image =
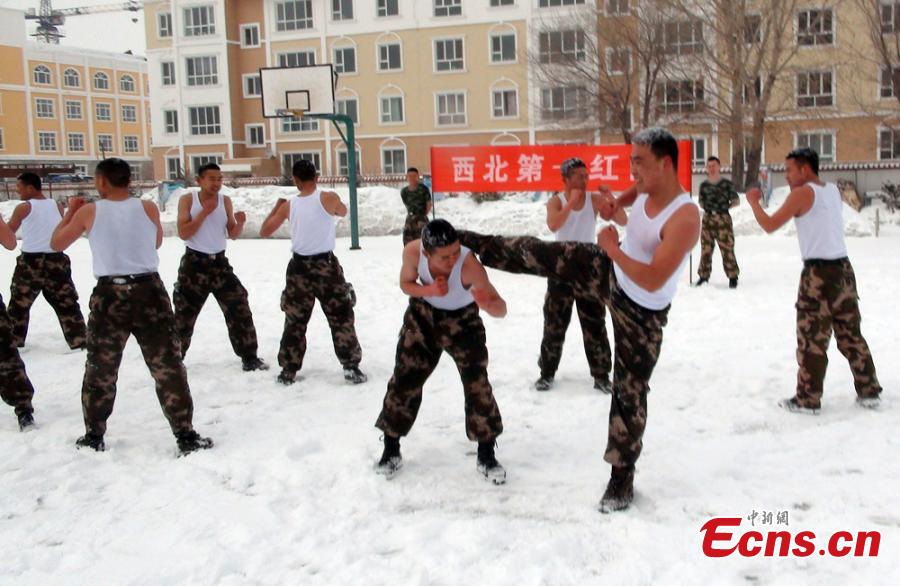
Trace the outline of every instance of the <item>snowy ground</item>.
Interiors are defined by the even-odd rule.
[[[510,304],[505,320],[486,319],[491,357],[490,374],[506,427],[497,454],[510,473],[508,485],[495,488],[475,475],[474,448],[464,435],[462,393],[453,363],[446,356],[427,385],[418,424],[402,445],[407,467],[390,483],[371,471],[382,447],[374,423],[393,364],[395,340],[406,301],[396,286],[400,247],[399,237],[363,238],[361,251],[350,252],[342,239],[337,252],[358,293],[357,321],[370,383],[357,387],[344,386],[321,312],[314,313],[304,379],[289,389],[275,384],[275,372],[244,374],[229,348],[222,316],[212,302],[203,310],[187,362],[196,408],[195,425],[216,440],[216,449],[179,460],[135,342],[129,344],[120,374],[118,400],[103,454],[75,451],[73,441],[82,431],[79,395],[84,356],[68,352],[46,302],[37,301],[24,359],[35,386],[37,430],[20,435],[10,409],[0,419],[0,523],[0,582],[12,584],[699,584],[898,584],[900,533],[898,439],[900,375],[896,305],[900,289],[900,237],[848,239],[860,287],[865,328],[886,394],[881,413],[857,409],[847,364],[833,348],[822,415],[814,418],[783,413],[774,402],[792,394],[795,377],[794,303],[800,264],[793,237],[739,237],[737,250],[743,273],[739,290],[729,291],[717,258],[713,283],[701,289],[682,288],[674,304],[650,398],[649,423],[636,483],[637,498],[630,512],[606,517],[595,510],[610,470],[602,460],[609,399],[592,391],[575,323],[570,331],[556,390],[541,394],[532,390],[541,331],[542,280],[493,272],[495,282]],[[878,558],[707,559],[702,555],[700,526],[714,516],[746,517],[753,511],[789,511],[790,530],[828,534],[837,530],[883,532]],[[250,291],[263,357],[274,365],[282,324],[278,303],[289,247],[286,241],[243,240],[230,246],[230,260]],[[79,241],[70,251],[84,307],[93,284],[87,242]],[[160,271],[171,287],[183,247],[177,239],[165,240]],[[0,275],[11,276],[15,255],[0,253]]]

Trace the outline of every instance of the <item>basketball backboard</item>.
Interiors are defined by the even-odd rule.
[[[335,90],[337,79],[331,64],[292,67],[260,68],[263,116],[267,118],[280,118],[289,116],[288,112],[301,112],[305,114],[334,114]]]

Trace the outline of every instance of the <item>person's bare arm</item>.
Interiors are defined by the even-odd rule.
[[[52,234],[50,246],[53,250],[59,252],[65,250],[83,234],[91,229],[94,219],[96,206],[92,204],[86,204],[82,198],[71,198],[65,215]]]
[[[23,202],[16,207],[8,223],[9,228],[15,233],[19,230],[21,223],[31,212],[31,202]]]
[[[190,213],[193,197],[191,193],[180,196],[178,207],[177,229],[180,238],[187,240],[194,236],[200,228],[207,217],[214,211],[218,204],[217,199],[207,200],[207,202],[201,202],[201,211],[193,218]]]
[[[276,202],[272,210],[261,225],[260,232],[260,237],[266,238],[272,235],[288,218],[290,211],[290,206],[285,198],[279,198]]]
[[[489,279],[486,270],[473,254],[469,254],[466,258],[462,267],[461,276],[463,284],[471,286],[471,294],[479,307],[493,317],[502,318],[507,315],[507,306],[505,301],[499,294]]]
[[[609,190],[605,187],[601,187],[599,192],[595,192],[591,194],[594,208],[596,214],[606,221],[612,221],[619,225],[623,226],[627,224],[627,215],[623,207],[619,207],[615,202],[615,198]]]
[[[16,238],[15,233],[0,215],[0,245],[9,250],[15,249],[16,245]]]
[[[399,282],[400,288],[406,295],[417,298],[426,297],[438,297],[446,295],[449,289],[446,279],[438,278],[430,285],[423,285],[418,282],[418,267],[420,251],[420,240],[415,240],[408,243],[403,250],[402,264]]]
[[[149,219],[153,222],[156,227],[157,234],[156,237],[156,247],[158,250],[161,246],[163,241],[163,230],[160,219],[160,213],[158,208],[155,203],[148,201],[142,201],[145,213]]]
[[[225,196],[223,199],[227,218],[226,230],[229,238],[233,240],[237,239],[242,233],[246,220],[246,214],[243,212],[234,213],[233,209],[233,205],[230,197]]]
[[[344,217],[348,214],[348,209],[337,194],[333,192],[322,192],[321,194],[323,205],[329,214],[340,217]]]
[[[812,188],[806,184],[791,191],[787,198],[779,209],[770,215],[762,208],[760,202],[763,193],[757,188],[749,189],[746,195],[748,203],[757,221],[765,232],[771,233],[779,229],[792,219],[806,213],[811,209],[814,202],[814,193]]]
[[[620,249],[617,230],[612,225],[602,230],[598,238],[598,244],[629,278],[642,288],[651,292],[657,291],[669,280],[698,241],[700,233],[700,216],[695,206],[684,206],[673,215],[662,230],[662,240],[649,264],[643,263],[628,256]]]
[[[563,206],[561,199],[558,195],[554,194],[547,202],[546,221],[548,228],[553,232],[557,232],[566,222],[573,208],[573,203],[576,199],[574,195],[570,194],[571,196]]]

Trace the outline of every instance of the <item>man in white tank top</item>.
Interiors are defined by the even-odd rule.
[[[248,292],[234,272],[225,254],[227,238],[236,239],[241,233],[246,221],[245,212],[234,213],[231,198],[222,195],[223,177],[220,167],[213,162],[197,169],[197,180],[201,191],[184,194],[179,200],[177,225],[179,236],[185,241],[186,250],[179,267],[178,278],[173,291],[173,299],[177,328],[181,341],[182,356],[186,355],[198,316],[209,295],[214,296],[224,316],[234,354],[241,358],[243,371],[268,370],[268,365],[257,356],[258,348],[257,335],[248,301]]]
[[[594,383],[594,388],[608,395],[612,390],[609,376],[611,369],[611,352],[605,323],[606,313],[603,298],[576,296],[574,290],[567,282],[548,277],[543,311],[544,327],[539,359],[540,375],[534,386],[536,390],[545,391],[552,389],[556,372],[560,362],[565,337],[572,315],[573,304],[576,309],[581,327],[585,353]],[[596,239],[596,216],[600,209],[601,197],[599,193],[586,193],[588,173],[585,163],[581,159],[571,158],[561,164],[561,172],[564,183],[564,193],[552,195],[547,204],[547,226],[555,235],[557,241],[566,241],[594,243]]]
[[[287,220],[290,224],[293,256],[287,267],[286,286],[281,297],[281,306],[285,314],[285,324],[278,357],[282,371],[276,380],[285,385],[293,384],[302,366],[307,345],[306,331],[316,300],[318,300],[330,327],[335,352],[342,366],[345,380],[351,384],[365,383],[368,377],[359,369],[361,350],[355,330],[355,295],[351,285],[345,280],[342,267],[334,254],[336,218],[345,217],[348,210],[335,192],[319,191],[317,184],[318,172],[311,161],[301,160],[294,164],[292,172],[299,194],[289,200],[279,199],[261,227],[260,234],[263,238],[270,236]]]
[[[662,128],[649,128],[634,135],[631,163],[636,185],[616,198],[606,191],[601,205],[600,216],[626,226],[626,238],[620,247],[617,230],[609,225],[598,236],[599,246],[572,242],[546,242],[530,237],[507,238],[460,232],[461,243],[478,253],[483,265],[507,271],[555,278],[571,283],[577,295],[608,296],[608,305],[614,328],[615,365],[605,460],[612,465],[611,477],[600,503],[600,510],[604,513],[626,509],[632,501],[635,464],[642,450],[642,441],[647,419],[647,396],[650,378],[658,360],[669,308],[686,265],[689,252],[700,238],[700,213],[678,181],[678,145],[673,135]],[[630,215],[626,216],[624,208],[633,204]]]
[[[0,399],[13,408],[18,420],[20,431],[26,431],[34,425],[32,400],[35,391],[29,379],[14,340],[12,326],[8,317],[2,297],[0,295]],[[0,245],[9,250],[13,250],[17,244],[15,234],[0,215]]]
[[[53,251],[50,247],[50,237],[62,218],[62,205],[45,197],[41,190],[41,179],[35,173],[23,173],[17,179],[17,192],[23,202],[16,207],[8,225],[14,232],[22,230],[22,252],[17,261],[10,288],[11,292],[8,311],[12,326],[16,345],[23,348],[28,331],[30,308],[41,292],[56,314],[67,343],[71,349],[84,349],[86,336],[86,325],[78,301],[78,294],[72,279],[70,258],[63,253]]]
[[[69,209],[50,239],[54,250],[62,251],[87,232],[92,253],[97,284],[91,296],[87,343],[87,358],[82,389],[82,403],[86,432],[75,444],[102,452],[105,448],[104,437],[116,397],[118,370],[127,340],[131,335],[135,337],[155,383],[157,396],[182,454],[212,447],[212,440],[200,436],[192,426],[193,405],[169,296],[158,274],[158,249],[162,242],[163,233],[156,204],[129,196],[131,170],[127,162],[113,157],[100,162],[95,171],[95,184],[101,200],[86,204],[79,198],[71,199]]]
[[[770,215],[760,206],[761,193],[758,188],[747,191],[747,199],[760,226],[768,233],[774,232],[794,218],[804,264],[801,276],[797,304],[797,358],[799,366],[796,395],[778,404],[789,411],[816,414],[820,408],[827,363],[827,351],[833,330],[839,350],[848,361],[853,375],[858,405],[873,409],[879,407],[881,389],[870,350],[861,332],[861,320],[855,274],[848,257],[844,240],[843,201],[835,184],[822,182],[818,176],[819,158],[816,152],[807,147],[789,152],[785,164],[787,181],[792,190],[780,208]]]
[[[451,356],[460,372],[465,398],[466,432],[469,440],[478,442],[477,471],[495,484],[505,483],[506,473],[494,456],[495,439],[503,430],[501,416],[487,375],[488,357],[485,329],[479,313],[481,308],[491,316],[501,318],[506,315],[506,304],[490,282],[484,268],[469,250],[461,246],[456,230],[447,221],[439,219],[426,224],[421,238],[410,242],[404,248],[399,287],[410,299],[398,340],[394,373],[388,384],[382,410],[374,426],[384,431],[384,452],[376,467],[376,472],[391,477],[401,466],[400,437],[407,435],[414,424],[422,398],[423,385],[434,370],[444,352]]]

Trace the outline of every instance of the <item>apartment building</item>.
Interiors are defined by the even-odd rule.
[[[91,173],[95,164],[104,157],[117,156],[129,161],[140,175],[151,177],[149,88],[146,61],[139,57],[33,42],[26,39],[24,12],[0,8],[0,163],[74,165],[79,172]]]

